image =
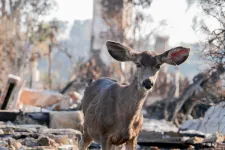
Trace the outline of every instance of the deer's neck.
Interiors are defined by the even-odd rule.
[[[126,96],[125,96],[123,101],[126,102],[123,104],[127,105],[125,107],[127,111],[127,117],[132,117],[139,113],[140,112],[141,112],[142,107],[144,103],[146,97],[148,93],[147,91],[139,87],[139,85],[136,77],[134,77],[133,81],[127,86],[125,87],[124,91]]]

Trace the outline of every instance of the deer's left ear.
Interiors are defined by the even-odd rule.
[[[166,63],[172,65],[179,65],[181,64],[188,58],[189,54],[190,48],[180,47],[176,47],[174,48],[173,48],[167,51],[162,54],[158,55],[157,57],[161,63]]]

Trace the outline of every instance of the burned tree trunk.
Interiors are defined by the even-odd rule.
[[[176,118],[178,113],[184,104],[189,98],[193,96],[193,95],[196,90],[197,89],[202,87],[199,86],[203,83],[204,79],[205,78],[201,79],[197,82],[192,84],[186,89],[182,95],[178,100],[176,104],[175,110],[174,110],[171,121],[175,121]]]
[[[176,104],[176,106],[173,113],[171,121],[175,121],[176,118],[178,113],[181,109],[186,101],[196,95],[204,96],[203,92],[204,93],[208,95],[210,94],[215,95],[214,97],[215,99],[219,99],[221,98],[219,95],[218,91],[216,91],[212,90],[212,87],[216,86],[216,84],[219,80],[220,79],[220,75],[224,74],[225,70],[225,67],[224,69],[223,65],[219,65],[216,69],[216,70],[210,72],[206,74],[207,73],[201,73],[199,74],[193,79],[194,83],[189,86],[178,100]],[[186,115],[185,120],[187,116],[191,114],[194,108],[198,102],[196,101],[194,102],[192,102],[192,103],[186,111]],[[210,88],[210,92],[209,90]]]

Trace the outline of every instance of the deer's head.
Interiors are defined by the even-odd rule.
[[[159,69],[161,65],[166,64],[164,63],[171,65],[179,65],[181,64],[188,58],[190,49],[189,48],[181,47],[176,47],[169,50],[161,54],[157,55],[146,51],[144,52],[138,52],[127,46],[113,41],[107,41],[106,44],[108,50],[110,55],[115,59],[118,61],[131,61],[136,64],[137,68],[136,77],[138,84],[139,87],[145,90],[150,90],[153,86],[157,78]]]

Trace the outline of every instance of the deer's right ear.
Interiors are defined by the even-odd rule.
[[[137,53],[138,52],[136,52],[131,48],[127,46],[126,46],[114,41],[107,41],[106,44],[109,54],[115,59],[119,61],[134,61],[136,59]]]
[[[190,50],[190,48],[187,48],[179,46],[180,47],[176,47],[169,50],[165,52],[164,53],[157,56],[161,62],[162,63],[166,63],[172,65],[179,65],[186,61],[187,57],[188,58]]]

